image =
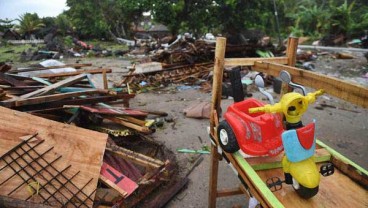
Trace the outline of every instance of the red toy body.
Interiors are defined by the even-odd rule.
[[[235,103],[228,107],[227,111],[224,115],[225,120],[231,128],[236,138],[239,148],[245,153],[250,155],[259,156],[269,155],[274,156],[278,154],[283,150],[283,146],[281,138],[281,135],[284,130],[282,124],[282,119],[279,114],[257,113],[249,114],[249,108],[260,107],[265,105],[263,103],[253,98],[250,98],[243,101]]]

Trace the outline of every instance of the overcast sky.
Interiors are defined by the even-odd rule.
[[[14,19],[20,17],[18,16],[27,12],[30,13],[37,13],[39,17],[43,17],[50,16],[54,17],[61,13],[62,13],[63,10],[67,10],[66,4],[66,0],[0,0],[0,19],[6,19],[4,18]]]

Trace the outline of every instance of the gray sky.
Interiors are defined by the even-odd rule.
[[[66,0],[0,0],[0,19],[6,19],[4,18],[14,19],[20,17],[18,16],[27,12],[30,13],[37,13],[39,17],[43,17],[50,16],[54,17],[61,13],[62,13],[63,10],[67,10],[66,4]]]

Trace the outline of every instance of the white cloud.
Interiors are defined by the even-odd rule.
[[[64,11],[68,9],[66,5],[66,0],[0,0],[0,19],[6,19],[4,18],[14,19],[20,17],[18,16],[27,12],[30,13],[37,13],[39,17],[45,17],[50,16],[54,17],[58,15]]]

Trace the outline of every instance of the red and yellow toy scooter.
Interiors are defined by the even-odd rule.
[[[281,79],[293,87],[296,87],[302,90],[304,95],[295,92],[291,92],[283,95],[279,103],[249,109],[249,113],[283,113],[286,120],[286,130],[282,134],[282,141],[285,154],[282,160],[282,165],[285,176],[285,180],[283,181],[276,177],[272,178],[267,181],[269,187],[274,191],[282,188],[282,183],[291,184],[298,194],[302,197],[307,199],[312,197],[318,193],[320,178],[320,173],[324,176],[332,175],[334,171],[334,168],[332,164],[328,164],[322,165],[319,172],[314,160],[314,154],[316,145],[315,132],[315,122],[309,124],[305,126],[302,124],[301,117],[307,111],[309,104],[315,102],[316,98],[324,93],[322,89],[312,93],[305,94],[305,90],[302,86],[292,83],[290,76],[286,71],[282,71],[280,75]]]

